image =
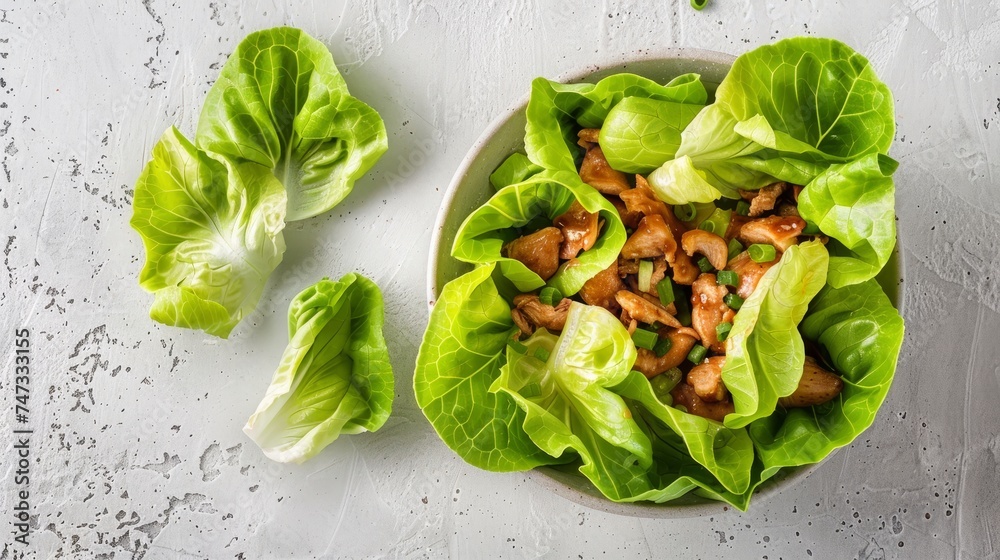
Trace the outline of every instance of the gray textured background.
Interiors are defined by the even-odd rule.
[[[714,1],[701,13],[677,1],[584,3],[577,0],[494,2],[397,1],[307,2],[293,8],[272,2],[58,1],[2,0],[0,10],[0,245],[3,249],[0,301],[0,428],[5,448],[0,502],[5,536],[11,521],[11,341],[14,327],[29,326],[36,346],[31,425],[34,431],[32,550],[26,557],[103,558],[468,557],[639,558],[654,556],[757,558],[1000,558],[1000,192],[1000,1]],[[897,202],[905,265],[905,313],[908,329],[896,382],[873,427],[804,481],[750,510],[682,521],[637,520],[593,512],[549,494],[522,476],[484,473],[464,464],[440,443],[413,402],[412,366],[427,315],[423,293],[429,235],[444,189],[463,155],[489,121],[526,93],[530,79],[682,45],[738,54],[771,40],[803,34],[837,37],[868,56],[896,96],[898,132],[891,154],[900,161]],[[143,257],[139,237],[128,228],[133,184],[159,135],[171,123],[192,134],[203,96],[236,43],[250,31],[281,23],[302,27],[328,44],[354,93],[381,112],[390,135],[391,150],[332,214],[288,226],[288,252],[264,294],[256,322],[239,326],[229,341],[153,324],[146,316],[151,299],[135,283]],[[395,414],[379,433],[343,438],[302,467],[267,462],[240,430],[262,395],[285,343],[285,309],[293,294],[324,275],[337,276],[353,269],[381,284],[387,301],[387,335],[397,377]],[[15,558],[24,548],[6,547],[0,558]]]

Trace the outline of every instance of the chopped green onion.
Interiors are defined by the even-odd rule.
[[[744,247],[738,240],[734,238],[729,242],[728,247],[728,259],[732,259],[738,255],[743,251]]]
[[[657,333],[642,329],[637,328],[632,334],[631,337],[636,347],[643,348],[649,350],[653,350],[659,338]]]
[[[546,305],[555,306],[563,299],[563,296],[557,288],[547,286],[540,291],[539,296],[540,302]]]
[[[697,261],[697,265],[702,272],[710,272],[715,269],[710,262],[707,257],[703,257]]]
[[[550,352],[542,347],[538,347],[534,350],[533,355],[534,357],[543,362],[547,362],[550,356]]]
[[[816,235],[822,233],[818,225],[812,222],[806,220],[806,225],[802,233],[806,235]]]
[[[673,284],[669,277],[665,277],[656,284],[657,291],[661,304],[665,307],[669,305],[675,300]]]
[[[732,213],[730,210],[724,210],[717,207],[697,228],[720,236],[724,236],[729,227]]]
[[[672,341],[668,338],[663,338],[658,341],[654,346],[653,350],[657,357],[662,357],[667,354],[670,350],[672,346]]]
[[[532,398],[536,397],[541,396],[542,393],[540,384],[536,383],[531,383],[524,386],[519,392],[520,395],[525,398]]]
[[[649,292],[651,288],[651,279],[654,267],[652,261],[648,260],[639,260],[638,281],[638,287],[641,292]]]
[[[717,273],[717,285],[725,285],[735,287],[739,285],[739,279],[738,274],[734,271],[728,270],[724,270]]]
[[[727,294],[723,299],[727,306],[735,310],[739,310],[745,301],[743,298],[736,294]]]
[[[697,214],[697,209],[693,203],[688,203],[685,205],[676,205],[673,207],[675,215],[680,221],[685,222],[693,220]]]
[[[675,318],[684,326],[690,326],[691,322],[691,313],[689,300],[686,295],[679,286],[674,286],[674,301],[677,312]]]
[[[703,346],[699,344],[695,344],[687,356],[687,360],[695,364],[700,364],[705,357],[707,353],[707,349]]]
[[[765,244],[752,244],[748,249],[749,255],[754,262],[760,263],[771,262],[776,258],[776,251],[773,246]]]
[[[736,213],[742,216],[748,216],[749,214],[750,206],[749,202],[744,200],[740,200],[737,204],[736,209]]]
[[[708,1],[709,0],[691,0],[691,4],[692,8],[693,8],[700,11],[701,10],[707,5]]]
[[[716,326],[716,331],[718,341],[725,341],[727,338],[732,328],[732,323],[724,322]]]
[[[654,394],[661,399],[665,396],[669,396],[671,390],[673,390],[680,381],[682,377],[682,372],[676,367],[670,369],[651,379],[651,384]]]
[[[668,393],[663,395],[657,395],[658,400],[662,403],[667,406],[673,406],[673,399],[672,394]]]
[[[687,409],[685,406],[681,405],[676,405],[674,408],[682,412],[687,413]]]
[[[527,355],[528,349],[525,345],[518,341],[513,339],[510,339],[507,344],[509,348],[518,353],[523,355]]]

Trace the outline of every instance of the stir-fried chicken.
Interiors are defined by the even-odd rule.
[[[519,261],[538,275],[544,280],[551,278],[558,270],[560,250],[564,237],[560,229],[556,227],[547,227],[536,232],[516,239],[504,245],[501,251],[502,255]]]
[[[597,274],[583,285],[579,292],[580,297],[586,304],[602,307],[616,314],[620,307],[615,296],[620,291],[626,288],[619,275],[618,263],[616,260],[606,269]]]
[[[779,182],[761,188],[757,191],[746,191],[740,190],[740,193],[743,198],[750,201],[750,207],[748,213],[750,217],[758,217],[774,209],[778,199],[786,190],[787,184],[783,182]]]
[[[815,359],[806,355],[802,376],[796,389],[791,395],[779,399],[779,404],[785,408],[814,406],[828,402],[841,393],[843,386],[843,382],[840,377],[822,368]]]
[[[655,352],[642,348],[637,348],[637,358],[632,368],[642,373],[648,378],[651,378],[683,363],[689,353],[697,341],[697,334],[690,328],[665,328],[660,330],[661,338],[665,338],[671,341],[670,349],[663,356],[657,357]]]
[[[802,233],[806,225],[805,221],[798,217],[790,216],[771,216],[753,220],[741,226],[738,238],[743,244],[748,246],[755,243],[770,244],[780,251],[784,251],[793,245],[797,244],[797,236]]]
[[[614,205],[626,228],[633,230],[637,228],[640,221],[643,217],[643,214],[637,211],[630,211],[620,197],[612,195],[606,195],[606,198]]]
[[[674,253],[678,247],[670,230],[660,215],[654,214],[643,218],[635,231],[627,240],[621,251],[621,256],[626,259],[641,259],[658,257]]]
[[[581,129],[578,133],[578,138],[582,141],[594,144],[598,144],[599,140],[600,129],[592,128]]]
[[[695,392],[703,401],[712,403],[724,401],[730,395],[722,380],[721,371],[725,361],[725,356],[713,356],[705,360],[691,369],[686,378],[686,382],[694,388]]]
[[[512,319],[524,335],[531,335],[538,328],[544,328],[550,331],[557,332],[562,330],[565,324],[569,309],[572,302],[569,298],[562,299],[556,306],[543,304],[537,295],[531,294],[522,294],[515,297],[513,301],[515,307],[512,311]]]
[[[671,392],[675,406],[684,406],[689,413],[709,419],[722,422],[726,415],[734,412],[734,404],[729,400],[721,402],[709,403],[700,398],[693,387],[687,383],[679,383]]]
[[[616,300],[632,319],[649,324],[658,323],[677,328],[682,327],[681,323],[660,304],[649,300],[639,295],[623,289],[616,294]]]
[[[725,352],[725,343],[718,340],[716,329],[718,325],[724,322],[732,322],[735,312],[722,300],[728,293],[727,287],[718,285],[714,274],[703,272],[693,284],[691,300],[692,304],[691,319],[692,327],[697,331],[704,346],[714,352],[720,354]]]
[[[630,188],[625,174],[612,168],[606,160],[600,147],[595,145],[587,151],[579,171],[579,175],[584,182],[603,193],[616,195]]]
[[[752,260],[747,251],[743,251],[728,262],[727,269],[731,270],[737,273],[739,280],[739,284],[736,288],[736,292],[742,299],[748,299],[755,289],[761,278],[777,261],[758,263]]]
[[[580,252],[591,248],[596,242],[600,229],[598,214],[587,211],[578,201],[574,201],[568,210],[553,221],[554,225],[561,230],[563,237],[563,242],[560,249],[559,258],[567,260],[575,258]]]

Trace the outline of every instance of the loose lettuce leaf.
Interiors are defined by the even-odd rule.
[[[791,247],[782,255],[778,263],[764,274],[753,293],[744,303],[734,319],[733,326],[726,341],[726,360],[722,372],[722,378],[733,399],[735,412],[726,416],[724,424],[731,428],[743,427],[755,420],[770,415],[775,409],[778,399],[791,394],[797,386],[804,366],[804,344],[797,328],[805,314],[809,303],[825,284],[829,258],[826,248],[818,241],[809,241]]]
[[[293,301],[289,309],[289,343],[264,397],[243,430],[273,461],[303,463],[342,435],[378,430],[389,417],[394,394],[393,375],[383,334],[383,302],[381,293],[373,281],[351,272],[336,282],[325,279],[301,292]]]
[[[656,397],[648,380],[639,372],[633,370],[623,383],[613,388],[616,393],[629,399],[647,411],[653,418],[667,426],[680,438],[680,449],[709,473],[709,477],[699,476],[700,470],[693,470],[689,476],[706,484],[721,484],[723,490],[736,494],[742,494],[749,489],[751,470],[754,460],[753,446],[745,429],[730,429],[717,422],[681,411],[671,406],[666,406]]]
[[[542,171],[542,168],[536,165],[529,160],[526,155],[519,153],[514,153],[505,160],[490,176],[490,182],[494,189],[498,191],[503,188],[514,184],[522,182]]]
[[[490,392],[508,394],[525,413],[523,429],[538,447],[553,457],[560,458],[568,451],[578,453],[583,465],[578,469],[609,499],[620,501],[654,489],[646,473],[652,462],[651,442],[632,418],[632,413],[622,398],[608,389],[626,379],[637,355],[628,332],[614,316],[604,309],[574,302],[570,308],[564,329],[558,337],[541,328],[525,342],[526,354],[512,346],[507,348],[507,362],[490,388]]]
[[[862,283],[838,288],[826,286],[810,305],[808,314],[800,326],[803,336],[818,343],[844,382],[843,392],[831,402],[815,407],[799,409],[778,409],[770,416],[752,423],[749,429],[763,463],[770,469],[820,462],[835,449],[848,444],[870,426],[891,385],[904,333],[904,322],[876,281],[869,280]]]
[[[153,149],[153,158],[145,167],[137,182],[134,199],[134,213],[130,223],[142,238],[146,254],[146,262],[140,274],[140,285],[155,296],[150,315],[154,320],[168,325],[199,329],[226,339],[237,323],[254,309],[269,275],[280,262],[285,248],[282,233],[284,227],[285,191],[268,169],[253,163],[234,163],[224,159],[218,160],[198,149],[171,126]]]
[[[674,157],[681,142],[681,133],[703,107],[703,104],[689,104],[639,97],[626,97],[610,110],[601,128],[599,142],[606,159],[613,168],[621,172],[647,174]]]
[[[504,348],[517,329],[512,322],[509,306],[500,295],[492,278],[495,264],[478,267],[446,285],[432,311],[417,358],[414,376],[414,389],[417,403],[440,437],[451,449],[471,465],[491,471],[518,471],[558,462],[539,449],[523,431],[524,414],[507,394],[495,394],[488,390],[505,362]]]
[[[563,264],[555,275],[548,280],[548,285],[555,287],[566,296],[575,294],[585,282],[614,262],[627,238],[624,226],[614,206],[598,192],[581,181],[575,173],[557,171],[540,173],[523,182],[502,188],[485,204],[468,216],[459,229],[453,246],[452,255],[462,261],[477,264],[498,263],[502,274],[522,292],[528,292],[546,285],[545,281],[519,261],[501,256],[502,246],[519,235],[515,228],[521,228],[537,217],[543,217],[548,223],[568,209],[575,199],[587,210],[599,213],[604,225],[595,245],[574,259]]]
[[[533,81],[526,114],[525,150],[530,160],[544,169],[577,171],[576,161],[583,151],[576,145],[579,128],[600,128],[613,107],[626,97],[638,97],[696,105],[705,105],[708,93],[697,74],[684,74],[663,85],[633,74],[622,73],[606,77],[595,84],[563,84],[540,78]]]
[[[890,259],[896,240],[893,173],[898,166],[897,162],[882,154],[870,154],[846,164],[832,165],[804,188],[798,199],[798,208],[803,218],[819,226],[822,231],[834,239],[830,245],[831,253],[828,283],[837,288],[874,278]]]
[[[761,47],[739,57],[717,91],[715,103],[705,108],[684,130],[677,156],[649,175],[649,183],[661,198],[671,203],[702,202],[712,194],[733,198],[738,196],[737,189],[753,190],[779,180],[805,186],[832,164],[845,163],[865,155],[887,152],[894,134],[893,100],[887,86],[879,80],[867,59],[839,41],[801,36]]]
[[[287,221],[295,221],[322,214],[337,205],[351,191],[356,180],[374,165],[387,148],[387,137],[383,122],[373,109],[350,95],[329,51],[323,44],[299,29],[280,27],[251,33],[237,47],[224,66],[218,79],[208,93],[200,116],[196,140],[199,147],[239,161],[250,161],[270,168],[285,187],[288,198]]]

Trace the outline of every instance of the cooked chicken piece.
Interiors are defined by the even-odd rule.
[[[722,322],[732,322],[735,312],[722,300],[728,293],[727,287],[717,285],[715,274],[702,273],[693,284],[691,300],[692,304],[691,318],[692,326],[699,335],[703,346],[715,353],[725,353],[725,343],[718,340],[716,328]]]
[[[619,275],[618,264],[616,260],[608,268],[598,273],[584,284],[578,293],[586,304],[602,307],[614,313],[621,309],[614,296],[625,287]]]
[[[585,251],[591,248],[596,242],[600,228],[598,220],[598,214],[587,211],[578,201],[574,201],[570,208],[564,213],[553,220],[553,224],[561,230],[564,239],[560,250],[559,258],[566,260],[576,258],[580,251]]]
[[[564,326],[572,300],[564,298],[555,306],[547,305],[541,302],[538,296],[533,294],[521,294],[514,297],[514,309],[512,309],[512,318],[521,331],[527,335],[531,335],[536,328],[544,328],[553,332],[561,331]]]
[[[701,271],[695,264],[692,258],[684,252],[682,248],[678,248],[675,252],[672,261],[668,256],[667,260],[672,269],[672,278],[675,283],[683,285],[691,285],[697,278]]]
[[[631,230],[635,230],[643,216],[642,212],[630,211],[620,197],[612,195],[604,195],[615,207],[625,226]]]
[[[796,205],[785,202],[779,204],[776,210],[776,214],[779,216],[786,217],[791,216],[796,217],[800,217],[798,210]]]
[[[683,325],[661,305],[626,290],[621,290],[616,295],[616,300],[629,315],[631,318],[647,324],[650,324],[658,322],[664,325],[679,328]]]
[[[751,221],[750,217],[743,216],[733,212],[726,232],[724,238],[727,243],[727,248],[730,241],[738,236],[741,229],[745,224]]]
[[[679,383],[671,392],[673,399],[674,406],[684,406],[688,413],[712,420],[720,422],[724,420],[725,416],[735,411],[733,403],[730,401],[711,403],[706,402],[700,398],[693,387],[687,383]]]
[[[796,203],[797,203],[799,197],[801,192],[804,188],[804,186],[797,185],[793,185],[793,198]]]
[[[634,275],[638,273],[640,259],[625,259],[620,257],[618,263],[618,271],[620,276],[624,277],[628,275]]]
[[[579,175],[584,182],[600,192],[607,194],[618,194],[630,188],[625,174],[612,168],[608,163],[598,145],[588,149],[580,168]]]
[[[578,138],[583,141],[591,143],[598,143],[599,139],[600,129],[594,128],[587,128],[581,129],[578,133]]]
[[[649,294],[655,294],[658,298],[657,284],[666,277],[667,264],[664,258],[657,258],[653,260],[653,271],[650,280],[650,287]]]
[[[839,395],[843,388],[843,382],[840,377],[822,368],[815,359],[806,355],[802,377],[796,389],[791,395],[779,399],[779,404],[785,408],[800,407],[807,407],[826,403]]]
[[[713,233],[698,229],[683,233],[681,244],[684,250],[687,255],[693,257],[697,252],[706,257],[713,267],[720,270],[725,267],[728,259],[728,249],[726,241],[721,237]]]
[[[670,350],[661,357],[657,357],[655,352],[642,348],[637,348],[637,358],[632,368],[643,373],[647,378],[651,378],[681,364],[685,359],[697,340],[695,332],[688,328],[675,329],[671,328],[665,328],[660,331],[660,337],[667,338],[671,341]]]
[[[670,207],[663,202],[656,198],[655,194],[645,178],[637,173],[636,177],[636,188],[620,195],[628,208],[642,213],[646,215],[659,214],[670,228],[676,240],[688,229],[675,215]]]
[[[669,254],[673,254],[677,248],[676,242],[660,214],[648,215],[641,220],[638,227],[625,243],[621,251],[622,258],[629,259],[641,259],[659,257]]]
[[[774,209],[778,199],[787,188],[787,184],[783,182],[778,182],[761,188],[757,191],[739,191],[743,198],[750,201],[750,208],[748,213],[750,217],[758,217]]]
[[[791,246],[797,244],[797,236],[801,234],[807,224],[801,218],[795,217],[769,216],[751,221],[742,226],[737,238],[746,246],[756,243],[770,244],[780,251],[785,251]]]
[[[653,260],[653,270],[650,281],[650,291],[644,292],[639,289],[638,278],[636,273],[626,275],[624,279],[627,289],[659,304],[659,295],[656,286],[666,275],[667,266],[664,258],[658,258]],[[676,308],[672,302],[671,304],[665,307],[672,315],[676,314]],[[629,263],[638,263],[638,261],[625,261]]]
[[[713,356],[692,368],[687,375],[686,382],[694,388],[695,392],[703,401],[715,403],[726,400],[729,394],[722,380],[721,371],[725,361],[725,356]]]
[[[747,251],[743,251],[732,259],[728,263],[726,268],[737,273],[739,280],[739,284],[736,288],[736,293],[745,300],[752,294],[763,275],[773,266],[777,263],[777,260],[764,263],[758,263],[752,260]]]
[[[553,227],[547,227],[536,232],[516,239],[504,245],[501,251],[502,255],[519,261],[542,278],[546,281],[558,271],[560,248],[563,241],[563,235],[559,228]]]

